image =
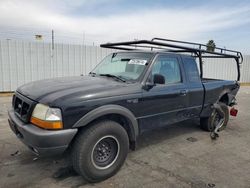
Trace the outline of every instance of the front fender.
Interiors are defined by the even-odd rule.
[[[94,120],[102,116],[112,114],[118,114],[123,116],[127,118],[130,122],[129,126],[131,131],[132,140],[135,141],[139,133],[139,128],[138,123],[135,117],[131,111],[126,108],[119,105],[106,105],[99,107],[91,111],[86,114],[79,120],[73,125],[73,128],[77,128],[86,126],[88,124]]]

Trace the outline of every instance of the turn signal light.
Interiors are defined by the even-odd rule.
[[[48,129],[62,129],[63,127],[63,125],[61,121],[50,121],[42,120],[38,118],[34,117],[31,117],[31,118],[30,122],[34,124],[35,125],[36,125],[41,128]]]

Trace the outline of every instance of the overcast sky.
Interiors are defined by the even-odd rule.
[[[55,32],[55,38],[56,42],[69,42],[76,43],[99,44],[105,42],[140,39],[149,39],[153,37],[159,37],[186,40],[205,43],[210,39],[214,40],[218,46],[240,50],[246,53],[250,54],[250,1],[224,0],[210,0],[208,1],[194,0],[129,0],[31,0],[0,0],[0,38],[21,39],[34,40],[34,34],[42,34],[44,42],[50,41],[52,28]]]

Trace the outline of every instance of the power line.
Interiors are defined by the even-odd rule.
[[[40,30],[37,28],[33,27],[21,29],[22,28],[16,28],[12,27],[10,28],[5,28],[1,29],[0,34],[0,39],[4,39],[23,40],[33,41],[37,40],[37,35],[41,36],[41,41],[46,42],[51,42],[52,35],[51,31],[42,29]],[[93,40],[85,40],[93,37],[89,36],[86,35],[85,31],[81,33],[63,32],[57,31],[55,36],[54,37],[54,42],[59,43],[68,43],[81,44],[79,45],[85,44],[92,45],[93,43],[97,44],[97,42]]]

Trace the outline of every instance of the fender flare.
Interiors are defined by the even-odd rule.
[[[129,126],[131,133],[131,139],[132,141],[136,141],[136,139],[139,134],[139,128],[137,120],[131,111],[124,107],[119,105],[105,105],[100,107],[99,107],[91,111],[86,114],[76,122],[73,126],[73,128],[77,128],[86,126],[87,125],[94,120],[102,116],[112,114],[116,114],[121,115],[128,119],[130,121]]]

